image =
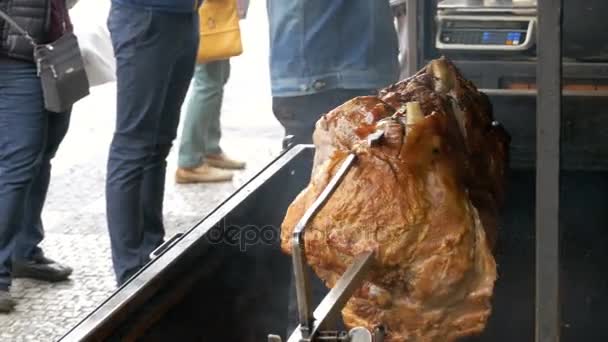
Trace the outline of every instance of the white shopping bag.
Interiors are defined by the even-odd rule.
[[[115,81],[116,66],[114,53],[109,32],[106,24],[110,9],[111,4],[111,0],[79,0],[70,10],[70,17],[74,27],[74,34],[77,36],[83,57],[88,78],[91,86],[95,86]]]

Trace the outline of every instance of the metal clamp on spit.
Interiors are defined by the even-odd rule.
[[[363,327],[352,328],[349,332],[331,330],[330,326],[336,322],[342,310],[352,295],[363,283],[373,262],[373,252],[368,252],[358,256],[318,306],[313,312],[311,301],[310,281],[306,269],[304,238],[305,229],[337,188],[357,159],[356,154],[350,153],[322,193],[305,213],[296,226],[292,238],[292,258],[297,299],[299,320],[300,324],[289,338],[287,342],[312,342],[319,341],[354,342],[382,342],[384,338],[384,327],[377,327],[373,332]],[[384,137],[384,130],[380,129],[368,136],[368,144],[375,145]],[[281,337],[274,335],[269,335],[268,342],[281,342]]]

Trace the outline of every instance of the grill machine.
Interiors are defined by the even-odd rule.
[[[503,53],[514,52],[526,53],[535,45],[536,25],[536,0],[527,0],[515,2],[507,1],[495,1],[447,0],[438,3],[437,20],[437,32],[435,42],[437,49],[443,51],[471,51],[477,54],[485,52]]]
[[[511,174],[497,255],[500,276],[495,289],[492,317],[483,335],[466,340],[499,342],[524,341],[553,342],[562,341],[608,341],[608,330],[603,327],[603,319],[608,316],[608,262],[608,214],[605,209],[608,202],[608,179],[604,172],[606,160],[599,144],[606,142],[601,112],[574,111],[577,117],[565,110],[560,121],[560,0],[539,0],[536,47],[528,55],[510,56],[512,61],[470,55],[456,61],[469,77],[479,75],[490,78],[482,86],[495,91],[493,100],[496,113],[514,136],[514,169]],[[314,151],[310,146],[296,146],[279,157],[193,228],[167,243],[149,264],[63,337],[62,341],[268,341],[268,334],[278,334],[284,340],[287,324],[287,299],[292,273],[291,260],[279,251],[278,228],[289,203],[308,183]],[[423,25],[432,25],[432,35],[410,41],[418,47],[410,52],[420,63],[440,52],[435,48],[437,8],[432,2],[409,0],[408,15],[417,19],[411,33],[422,33]],[[538,66],[538,89],[505,89],[491,82],[511,76],[532,77]],[[356,330],[349,335],[330,333],[331,324],[312,341],[349,339],[359,341],[381,336],[381,330],[372,332]],[[356,284],[356,275],[364,274],[367,256],[363,256],[344,276],[345,284]],[[605,76],[601,64],[589,65],[569,61],[564,66],[565,76],[571,65]],[[525,99],[534,101],[536,94],[539,99],[537,120],[533,120],[535,106],[510,107]],[[574,143],[562,143],[562,166],[560,183],[560,123],[566,139],[570,136]],[[301,315],[304,328],[315,327],[311,322],[311,306],[299,306],[310,308]],[[322,305],[317,308],[334,309],[341,305]],[[249,239],[247,232],[259,233],[257,239]],[[337,286],[333,294],[348,294]],[[570,96],[566,93],[564,106],[567,110]],[[573,144],[582,153],[571,153]],[[573,127],[566,125],[572,119]]]

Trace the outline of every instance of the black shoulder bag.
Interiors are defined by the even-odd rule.
[[[42,87],[45,107],[48,111],[59,113],[67,111],[71,109],[72,105],[89,94],[89,83],[77,38],[73,33],[68,32],[54,42],[47,44],[38,44],[29,34],[5,13],[0,10],[0,17],[4,19],[30,42],[34,49],[33,57],[36,64]]]

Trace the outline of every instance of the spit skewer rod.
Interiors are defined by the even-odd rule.
[[[300,324],[299,330],[303,341],[312,338],[316,332],[314,320],[315,316],[312,309],[309,276],[305,273],[307,272],[304,248],[304,233],[306,228],[315,216],[321,209],[337,188],[357,159],[356,153],[350,153],[346,158],[327,186],[309,209],[304,214],[295,227],[292,238],[292,258],[298,308],[298,313]],[[384,130],[380,129],[369,135],[367,141],[370,146],[375,145],[384,137]],[[363,269],[370,264],[373,258],[370,253],[367,258],[358,261],[364,261],[361,268]],[[337,310],[339,311],[347,301],[345,301]],[[351,289],[348,285],[344,290]],[[357,273],[356,271],[354,275],[356,279]],[[357,267],[357,262],[353,265]],[[351,291],[348,296],[352,295]]]
[[[374,256],[373,252],[367,252],[357,257],[351,265],[321,302],[314,312],[314,320],[309,332],[309,337],[302,336],[302,331],[299,326],[287,341],[292,342],[311,341],[314,336],[323,329],[327,329],[326,324],[333,322],[352,295],[364,282],[374,260]]]
[[[314,318],[311,301],[310,286],[309,278],[306,272],[306,266],[304,248],[304,230],[317,213],[323,206],[327,200],[333,193],[341,181],[348,172],[356,159],[356,154],[349,154],[338,171],[331,180],[327,186],[309,209],[305,213],[296,226],[294,230],[292,241],[292,259],[295,279],[300,328],[303,338],[311,337]]]

